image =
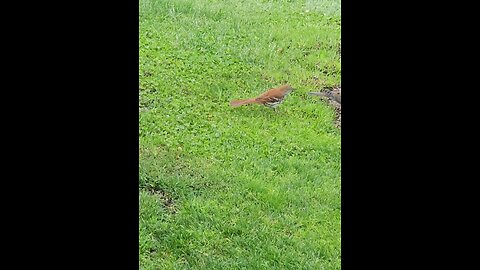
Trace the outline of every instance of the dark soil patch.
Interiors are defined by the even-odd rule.
[[[341,127],[341,103],[338,102],[332,98],[331,98],[324,96],[319,96],[321,100],[327,101],[330,106],[332,106],[335,110],[335,126],[340,129]],[[331,89],[327,89],[327,91],[334,91],[340,94],[341,96],[341,88],[342,87],[338,86]],[[324,91],[326,90],[321,90]]]
[[[341,104],[335,101],[329,99],[328,101],[330,105],[334,107],[335,111],[335,126],[340,129],[341,129]]]
[[[155,196],[156,196],[159,201],[160,202],[162,207],[168,211],[168,212],[173,214],[177,212],[176,206],[175,202],[172,197],[169,193],[163,190],[159,189],[160,190],[154,190],[152,189],[148,191],[150,193]]]

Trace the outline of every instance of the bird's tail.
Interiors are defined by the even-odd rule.
[[[256,99],[254,98],[250,98],[248,99],[244,99],[232,100],[230,104],[233,107],[238,107],[244,105],[250,104],[252,103],[256,103]]]

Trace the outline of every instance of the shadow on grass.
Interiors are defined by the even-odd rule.
[[[232,115],[236,115],[241,116],[253,118],[259,118],[276,119],[288,116],[289,112],[287,107],[283,107],[279,106],[276,111],[263,105],[251,104],[252,105],[247,105],[235,108],[229,106]]]

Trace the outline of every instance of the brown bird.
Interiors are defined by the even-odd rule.
[[[232,107],[236,107],[249,104],[254,103],[266,106],[270,108],[275,108],[282,103],[287,95],[295,89],[288,85],[284,85],[277,88],[272,88],[258,96],[254,98],[244,99],[232,100],[230,104]]]
[[[341,89],[340,87],[336,87],[332,89],[327,89],[326,91],[322,92],[311,92],[308,94],[313,95],[327,97],[328,99],[333,100],[340,104],[341,104]]]

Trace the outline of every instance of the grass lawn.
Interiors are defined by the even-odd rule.
[[[244,1],[184,0],[140,0],[139,121],[140,149],[139,159],[140,175],[139,200],[140,208],[139,241],[140,269],[340,269],[341,215],[341,131],[334,126],[334,110],[316,97],[310,96],[306,93],[339,84],[341,79],[340,50],[340,0],[268,1],[248,0]],[[255,104],[234,108],[228,106],[231,99],[253,97],[272,87],[277,87],[286,83],[298,89],[288,96],[277,112]]]

